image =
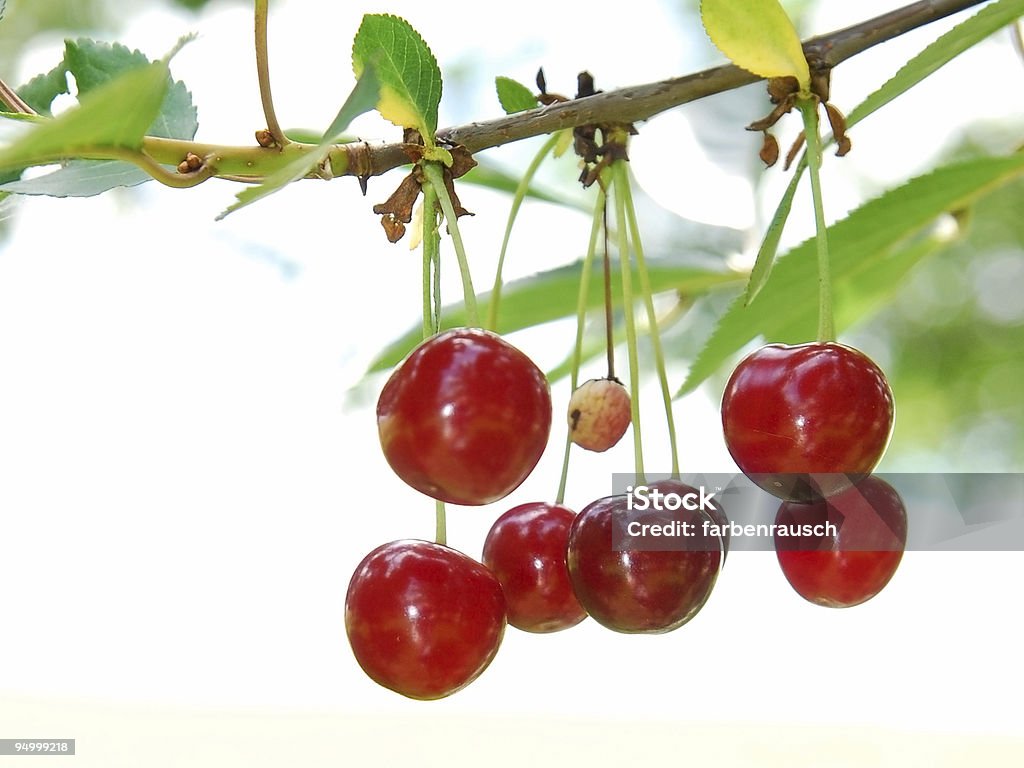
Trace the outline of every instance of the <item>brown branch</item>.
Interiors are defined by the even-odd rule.
[[[609,91],[579,99],[561,102],[488,121],[476,122],[439,131],[438,141],[462,145],[472,153],[539,135],[593,123],[635,123],[689,102],[756,82],[762,78],[730,64],[667,80]],[[923,0],[841,30],[807,40],[804,49],[809,59],[827,69],[878,44],[981,3],[986,0]],[[410,161],[401,144],[372,145],[360,144],[343,147],[348,161],[336,164],[335,173],[365,177],[380,174]]]

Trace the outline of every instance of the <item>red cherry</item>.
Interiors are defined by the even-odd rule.
[[[393,373],[381,392],[376,411],[381,445],[391,467],[410,486],[434,498],[459,505],[483,505],[499,500],[519,486],[535,467],[546,446],[553,416],[547,378],[527,356],[497,335],[483,330],[462,328],[444,332],[420,344]]]
[[[360,666],[376,683],[414,699],[437,699],[451,694],[471,683],[492,661],[500,645],[506,624],[505,603],[500,583],[482,564],[453,549],[425,541],[403,540],[379,546],[361,561],[350,582],[346,598],[345,625],[350,644]]]
[[[785,502],[780,506],[775,523],[782,526],[818,526],[821,532],[829,522],[838,533],[819,536],[775,537],[777,556],[784,575],[796,591],[807,600],[827,607],[849,607],[865,602],[883,589],[895,572],[901,560],[907,537],[907,517],[901,497],[889,484],[874,475],[843,492],[827,499],[808,504]]]
[[[872,472],[885,451],[893,428],[894,406],[891,390],[881,369],[864,354],[845,345],[829,342],[791,346],[772,343],[752,353],[737,366],[726,386],[722,404],[722,416],[726,445],[740,469],[757,485],[783,499],[808,501],[838,493]]]
[[[558,631],[579,624],[587,615],[574,594],[566,563],[567,534],[576,515],[573,511],[561,505],[537,502],[515,506],[496,520],[485,540],[482,560],[501,583],[506,598],[509,624],[519,629],[539,633]]]
[[[697,535],[702,531],[704,522],[712,519],[703,512],[683,509],[672,511],[629,511],[627,495],[617,495],[596,500],[579,513],[570,530],[567,559],[572,584],[580,603],[596,621],[608,628],[625,633],[660,633],[674,630],[694,617],[710,596],[722,563],[721,538],[696,535],[690,539],[682,537],[664,541],[663,546],[675,546],[679,549],[627,549],[615,551],[612,538],[627,532],[628,521],[657,525],[688,524]]]

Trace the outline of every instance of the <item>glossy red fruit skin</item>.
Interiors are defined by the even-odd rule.
[[[578,514],[570,530],[567,561],[574,590],[582,606],[597,622],[610,629],[625,633],[657,634],[674,630],[693,618],[706,602],[716,581],[722,562],[721,541],[715,538],[715,547],[680,551],[614,551],[613,532],[617,517],[627,513],[627,496],[617,495],[600,499],[590,504]],[[670,513],[679,520],[701,526],[705,517],[703,513],[681,511]],[[666,513],[655,513],[645,519],[655,522],[666,521]]]
[[[731,541],[731,533],[728,527],[730,521],[722,506],[716,500],[710,509],[705,510],[711,521],[720,530],[724,530],[724,534],[721,538],[722,552],[722,563],[723,567],[728,554]],[[681,496],[694,491],[693,487],[676,479],[670,478],[649,483],[650,488],[656,488],[664,493],[674,493]]]
[[[485,539],[482,561],[501,583],[506,599],[509,624],[523,631],[542,633],[558,631],[574,626],[586,618],[586,613],[575,596],[566,564],[566,551],[569,531],[576,514],[565,506],[536,501],[512,508],[497,519]]]
[[[369,677],[383,686],[411,698],[425,700],[443,698],[467,686],[490,664],[500,645],[506,624],[505,602],[500,583],[483,565],[456,550],[426,541],[402,540],[382,545],[367,555],[356,569],[348,587],[345,611],[345,628],[356,660]]]
[[[805,504],[784,501],[777,514],[776,523],[782,525],[822,524],[830,521],[838,530],[838,536],[792,538],[775,536],[775,546],[781,569],[795,591],[810,602],[827,607],[850,607],[863,603],[876,595],[888,584],[901,562],[907,539],[907,517],[902,498],[887,482],[875,476],[870,476],[851,488],[826,500]]]
[[[410,486],[433,498],[459,505],[485,505],[501,499],[520,485],[536,465],[547,444],[552,418],[551,397],[546,377],[525,354],[495,334],[483,330],[460,328],[441,333],[424,342],[395,370],[381,392],[376,410],[381,447],[390,466]]]
[[[755,351],[738,364],[726,386],[722,403],[722,419],[726,446],[742,472],[766,491],[786,500],[808,501],[838,493],[872,472],[886,450],[894,423],[894,398],[883,371],[863,353],[845,345],[830,342],[796,345],[770,344]]]

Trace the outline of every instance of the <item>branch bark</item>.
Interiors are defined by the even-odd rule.
[[[439,141],[462,145],[472,153],[559,130],[594,123],[636,123],[689,102],[759,81],[758,76],[729,64],[681,77],[606,92],[485,121],[444,129],[438,132]],[[803,46],[809,61],[830,68],[878,44],[981,3],[986,0],[922,0],[847,28],[806,40]],[[366,177],[380,174],[410,162],[402,144],[368,145],[343,146],[345,157],[333,159],[335,173]]]

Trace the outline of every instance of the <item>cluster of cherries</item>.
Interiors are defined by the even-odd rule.
[[[357,567],[347,590],[345,621],[350,644],[361,668],[377,683],[414,699],[440,699],[471,683],[495,657],[507,625],[540,634],[570,628],[589,616],[610,629],[631,634],[672,631],[691,619],[708,600],[723,564],[730,541],[717,536],[677,551],[615,549],[612,538],[617,518],[627,511],[626,495],[597,499],[578,514],[559,504],[540,502],[520,505],[499,516],[486,537],[481,562],[445,545],[419,540],[397,540],[372,550]],[[839,535],[775,542],[781,568],[798,593],[817,604],[840,607],[864,602],[884,587],[899,564],[906,538],[906,516],[898,493],[871,473],[887,446],[893,423],[893,397],[882,371],[861,352],[833,342],[794,346],[768,345],[741,361],[727,385],[721,411],[727,446],[738,465],[756,484],[783,500],[776,519],[782,525],[832,522]],[[553,416],[546,377],[527,356],[496,334],[477,329],[455,329],[425,340],[394,372],[380,394],[377,413],[381,446],[391,467],[410,486],[439,501],[463,505],[488,505],[507,496],[531,474],[546,446]],[[628,429],[629,397],[619,382],[603,379],[584,384],[569,402],[568,421],[574,441],[593,450],[606,450]],[[700,531],[708,519],[721,528],[728,518],[716,505],[710,509],[677,509],[672,516]],[[665,494],[685,495],[695,490],[675,479],[650,484]]]

